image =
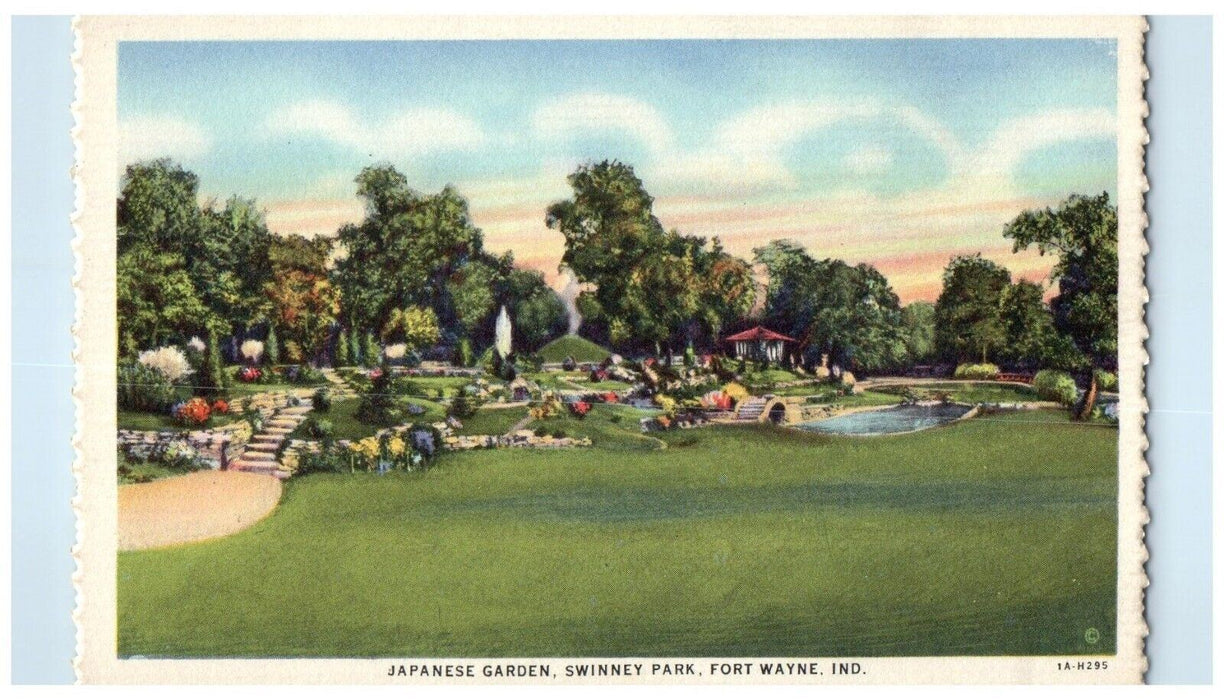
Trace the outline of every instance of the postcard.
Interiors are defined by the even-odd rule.
[[[1138,683],[1144,676],[1145,225],[1143,17],[604,17],[83,17],[76,22],[77,348],[78,679],[87,683],[653,684]]]

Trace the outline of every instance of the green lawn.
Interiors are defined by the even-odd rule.
[[[941,392],[949,394],[954,401],[965,403],[1009,403],[1038,401],[1039,399],[1030,387],[994,382],[935,382],[916,385],[911,388],[920,395]],[[873,391],[901,395],[906,387],[901,385],[882,385],[874,387]]]
[[[870,438],[824,436],[768,426],[712,427],[661,434],[667,449],[620,449],[636,427],[634,408],[601,405],[587,421],[557,420],[605,438],[606,447],[549,451],[482,450],[446,455],[427,474],[314,475],[291,480],[277,512],[245,532],[212,542],[118,556],[119,654],[157,657],[354,656],[406,657],[603,656],[834,656],[1111,653],[1114,648],[1117,430],[1071,423],[1059,412],[1001,414],[906,435]],[[1091,626],[1102,632],[1100,642],[1089,646],[1083,633]]]
[[[580,387],[588,378],[587,374],[576,372],[564,372],[543,371],[524,373],[523,377],[528,380],[534,382],[543,390],[577,390],[576,384]]]
[[[119,410],[117,416],[117,427],[121,429],[154,431],[163,430],[188,430],[167,413],[158,413],[135,411]]]
[[[399,378],[399,382],[409,382],[420,390],[413,394],[433,398],[437,396],[437,392],[441,391],[444,397],[453,397],[459,394],[465,386],[472,383],[472,379],[465,377],[406,377]]]
[[[465,435],[500,435],[504,434],[519,421],[527,416],[527,409],[521,406],[513,408],[495,408],[485,407],[478,410],[474,416],[461,420],[463,427],[455,432]]]
[[[805,403],[812,404],[836,404],[847,407],[872,406],[885,406],[899,403],[903,400],[901,396],[869,390],[865,390],[851,395],[843,395],[824,388],[821,392],[810,395]]]
[[[373,435],[379,429],[387,426],[376,426],[365,423],[357,419],[357,410],[360,404],[360,399],[347,399],[340,401],[333,401],[329,410],[325,413],[313,412],[309,415],[315,420],[328,420],[333,424],[334,439],[343,439],[356,440]],[[433,422],[445,418],[445,410],[439,405],[428,400],[400,398],[400,402],[422,406],[426,412],[417,416],[405,415],[405,422]],[[308,430],[308,421],[298,426],[289,436],[295,439],[313,439]]]
[[[563,362],[567,356],[580,363],[591,362],[601,362],[612,354],[608,350],[586,339],[576,335],[565,335],[550,342],[540,349],[537,354],[544,362],[556,363]]]

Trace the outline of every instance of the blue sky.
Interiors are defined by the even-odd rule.
[[[876,262],[914,297],[927,296],[941,256],[976,248],[993,256],[1009,254],[998,239],[1000,226],[1025,207],[1053,203],[1072,192],[1114,191],[1116,179],[1116,62],[1112,40],[774,40],[762,41],[124,42],[119,49],[119,109],[123,161],[169,154],[199,174],[206,194],[253,196],[267,207],[270,225],[283,232],[326,234],[359,214],[351,180],[364,165],[391,161],[422,191],[453,183],[469,197],[477,224],[485,228],[491,248],[513,248],[521,261],[547,271],[555,270],[561,237],[542,228],[544,206],[566,193],[564,177],[579,161],[617,157],[633,164],[657,198],[662,221],[687,232],[720,236],[741,253],[774,237],[795,237],[819,254]],[[1019,257],[1010,265],[1021,274],[1038,274],[1048,262]]]

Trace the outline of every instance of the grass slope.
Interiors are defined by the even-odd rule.
[[[428,474],[316,475],[292,480],[276,513],[247,531],[221,540],[162,550],[121,554],[118,563],[119,654],[161,657],[359,656],[419,657],[547,656],[830,656],[1111,653],[1114,648],[1117,431],[1070,423],[1057,412],[1032,412],[1015,419],[1003,414],[901,436],[868,438],[821,436],[765,426],[704,428],[663,434],[667,449],[483,450],[447,455]],[[630,422],[616,409],[573,429],[612,433]],[[1102,632],[1096,645],[1084,642],[1089,626]]]
[[[610,355],[610,351],[588,340],[576,335],[565,335],[550,342],[541,348],[537,354],[546,362],[554,363],[561,362],[568,356],[573,357],[576,362],[601,362]]]

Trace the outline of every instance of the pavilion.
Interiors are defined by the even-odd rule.
[[[787,344],[796,344],[797,340],[758,325],[751,329],[725,337],[725,341],[734,348],[734,356],[746,359],[764,359],[774,362],[781,362],[787,351]]]

